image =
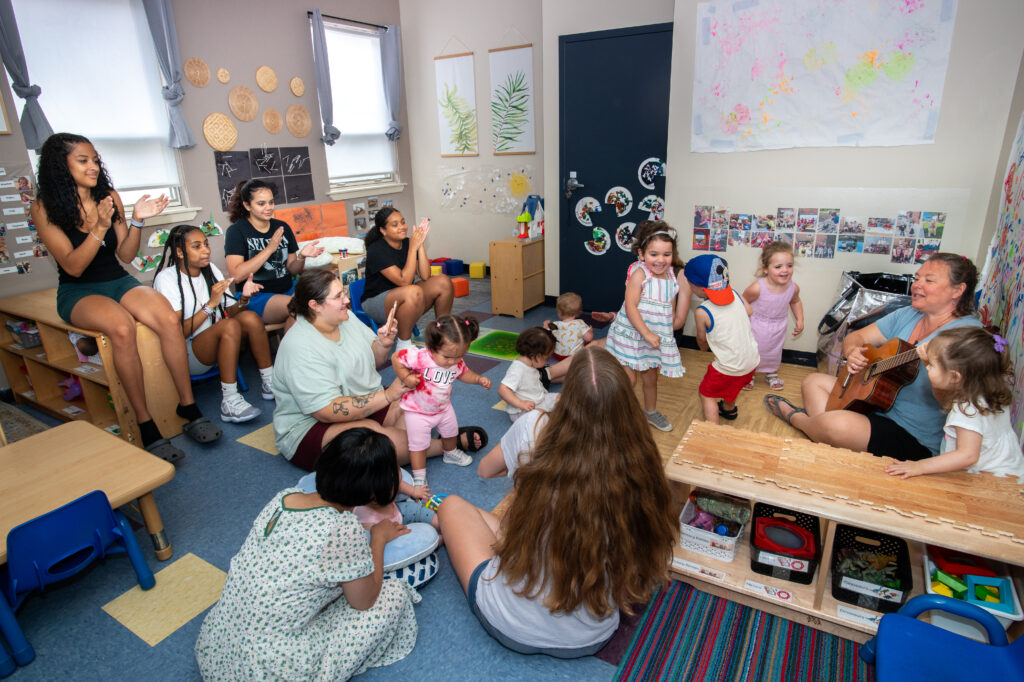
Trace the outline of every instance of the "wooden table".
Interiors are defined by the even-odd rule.
[[[924,592],[925,575],[921,555],[923,542],[950,548],[1007,563],[1020,588],[1024,570],[1024,488],[1013,478],[960,472],[901,479],[884,473],[885,459],[799,439],[773,436],[695,420],[687,429],[665,470],[674,488],[679,510],[692,486],[725,492],[768,504],[819,516],[824,524],[821,561],[813,582],[809,586],[761,575],[750,570],[750,541],[745,534],[733,562],[724,562],[676,547],[672,573],[704,591],[862,642],[874,635],[879,614],[837,601],[831,594],[830,561],[837,522],[889,534],[908,540],[915,595]],[[1010,626],[1011,639],[1024,629],[1023,621]]]
[[[15,526],[53,510],[94,490],[103,490],[115,509],[137,499],[147,530],[151,536],[157,558],[165,561],[172,556],[172,547],[167,539],[152,491],[173,478],[175,471],[172,465],[87,422],[71,421],[0,449],[0,565],[7,562],[6,540],[8,532]]]

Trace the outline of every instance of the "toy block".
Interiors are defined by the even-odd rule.
[[[430,265],[430,272],[432,276],[442,274],[442,265]]]
[[[931,585],[932,591],[938,594],[948,597],[952,598],[953,596],[952,592],[949,587],[937,581],[932,581]]]
[[[980,576],[968,575],[967,581],[968,592],[966,601],[984,606],[985,608],[997,610],[1005,613],[1014,614],[1016,610],[1012,584],[1008,579],[999,577],[993,578]],[[987,598],[980,599],[975,596],[980,589],[987,594]]]
[[[469,285],[468,280],[462,277],[453,277],[451,281],[453,285],[454,293],[454,297],[461,297],[469,295]]]
[[[469,272],[470,278],[485,278],[486,272],[486,265],[482,262],[474,262],[469,265]]]
[[[462,260],[458,259],[449,259],[442,264],[443,273],[450,276],[458,276],[463,274],[464,268],[464,264]]]
[[[950,588],[956,598],[963,599],[967,590],[967,586],[962,580],[939,569],[935,573],[936,580]]]
[[[430,265],[442,265],[445,261],[451,260],[447,257],[441,257],[439,258],[434,258],[430,259]]]

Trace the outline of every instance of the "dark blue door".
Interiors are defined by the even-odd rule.
[[[665,180],[661,164],[665,161],[669,104],[672,23],[563,36],[559,37],[560,99],[560,227],[559,246],[560,292],[573,291],[581,295],[586,310],[617,310],[622,303],[627,268],[634,258],[624,247],[631,243],[631,227],[661,209],[651,197],[664,200]],[[582,187],[573,189],[572,173]]]

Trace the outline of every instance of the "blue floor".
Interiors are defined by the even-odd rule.
[[[28,600],[16,615],[37,654],[36,661],[15,671],[10,680],[102,679],[191,680],[200,679],[192,650],[205,612],[152,648],[101,610],[102,606],[137,583],[127,559],[114,557],[94,566],[67,583]],[[270,422],[274,403],[259,400],[256,367],[243,359],[243,371],[251,387],[247,398],[264,410],[256,421],[239,425],[219,422],[219,386],[215,380],[195,387],[200,408],[224,429],[224,436],[213,446],[200,446],[178,435],[173,443],[188,454],[173,480],[154,492],[175,554],[171,562],[190,552],[225,571],[248,532],[257,513],[276,492],[293,484],[303,473],[285,460],[238,443],[234,440]],[[523,656],[505,649],[485,634],[470,611],[443,549],[439,574],[420,590],[424,600],[416,607],[420,635],[412,655],[392,666],[370,670],[358,679],[375,680],[427,678],[447,680],[611,680],[616,668],[593,657],[566,662],[545,656]],[[484,480],[477,477],[475,465],[484,452],[474,455],[474,466],[464,468],[443,464],[439,457],[428,460],[429,480],[435,492],[455,492],[484,508],[493,508],[512,488],[508,479]],[[511,423],[505,414],[491,408],[499,399],[496,388],[509,364],[503,361],[486,373],[494,383],[491,391],[459,383],[452,394],[460,424],[484,426],[493,446]],[[495,315],[483,323],[485,328],[518,331],[556,317],[552,307],[529,310],[524,320]],[[156,561],[144,529],[135,533],[154,572],[171,563]],[[393,377],[393,369],[382,372],[386,385]],[[490,313],[489,302],[472,309]]]

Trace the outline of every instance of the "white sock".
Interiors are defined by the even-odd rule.
[[[394,349],[396,351],[407,349],[415,347],[411,339],[404,339],[396,338]]]
[[[221,382],[222,392],[222,398],[226,399],[227,398],[238,393],[237,387],[237,383],[227,383]]]
[[[262,381],[269,384],[272,380],[272,376],[273,366],[263,369],[259,369],[259,373]]]

